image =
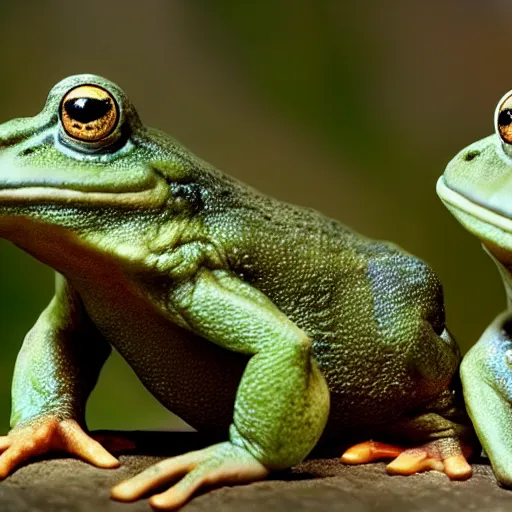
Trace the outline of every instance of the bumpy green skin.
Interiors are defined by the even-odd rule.
[[[27,337],[16,363],[13,387],[12,427],[17,428],[43,416],[83,420],[86,401],[112,345],[117,348],[152,394],[194,427],[224,434],[270,469],[286,468],[304,459],[324,431],[341,441],[348,431],[398,433],[402,442],[457,437],[464,431],[450,388],[459,363],[458,349],[445,329],[442,289],[430,267],[391,244],[371,241],[314,211],[282,203],[262,195],[203,162],[166,135],[144,127],[123,92],[112,83],[90,74],[68,78],[53,88],[43,112],[34,118],[16,120],[0,125],[0,234],[59,272],[56,295]],[[59,105],[66,92],[79,84],[96,84],[112,92],[119,105],[121,120],[112,138],[92,151],[65,135],[59,120]]]
[[[491,462],[498,481],[505,486],[512,487],[512,268],[512,159],[503,151],[499,136],[493,135],[471,145],[463,150],[450,162],[438,183],[438,192],[442,200],[459,221],[482,241],[484,247],[497,265],[503,279],[508,299],[508,309],[495,319],[464,358],[461,365],[461,377],[466,405],[480,441]]]

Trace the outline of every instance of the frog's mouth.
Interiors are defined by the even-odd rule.
[[[162,205],[167,197],[167,187],[163,181],[159,181],[153,188],[141,191],[125,192],[94,192],[46,187],[39,187],[31,186],[7,189],[0,190],[0,209],[2,204],[52,203],[58,203],[72,205],[90,205],[107,206],[111,205],[122,206],[137,208],[143,207],[148,208],[156,208]]]
[[[436,191],[443,202],[449,207],[454,208],[469,216],[481,222],[499,229],[505,232],[512,234],[512,219],[503,215],[503,214],[492,209],[489,206],[481,204],[465,196],[449,187],[443,175],[437,181]]]
[[[105,206],[120,206],[136,208],[157,208],[165,202],[168,194],[168,188],[165,180],[155,173],[148,170],[132,180],[126,178],[117,180],[112,177],[103,180],[100,176],[92,176],[86,172],[81,172],[76,176],[70,176],[70,172],[64,169],[52,170],[27,167],[18,168],[7,166],[8,173],[0,163],[0,199],[0,206],[12,206],[46,204]]]

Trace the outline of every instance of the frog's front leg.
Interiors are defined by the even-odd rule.
[[[0,437],[0,478],[7,476],[14,468],[26,460],[50,451],[64,451],[75,455],[100,467],[116,467],[120,463],[96,441],[83,431],[85,403],[96,382],[100,370],[110,352],[110,347],[99,334],[85,313],[79,296],[61,276],[57,276],[56,294],[26,337],[17,359],[12,386],[12,399],[11,430],[7,436]]]
[[[184,477],[168,490],[153,497],[150,503],[157,508],[172,509],[181,505],[202,485],[248,482],[264,478],[269,471],[287,468],[300,462],[316,444],[325,426],[329,410],[329,392],[323,376],[312,358],[310,339],[262,293],[227,272],[202,270],[191,280],[176,289],[171,298],[171,308],[181,316],[181,322],[195,332],[227,349],[251,355],[237,392],[229,441],[164,461],[115,487],[112,492],[113,498],[125,501],[137,499],[150,490],[174,479]]]
[[[479,439],[491,462],[494,472],[499,483],[507,487],[512,487],[512,312],[508,311],[498,316],[486,330],[476,345],[471,348],[464,358],[461,365],[461,375],[464,397],[468,411]]]

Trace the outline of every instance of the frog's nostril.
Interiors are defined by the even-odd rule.
[[[477,150],[471,150],[464,154],[463,157],[464,161],[469,162],[473,160],[478,157],[481,153],[481,151]]]

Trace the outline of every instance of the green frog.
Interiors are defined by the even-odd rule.
[[[432,270],[423,262],[390,243],[370,240],[313,210],[286,204],[265,196],[204,162],[163,132],[145,127],[124,92],[110,81],[92,74],[69,77],[54,86],[40,115],[13,120],[0,126],[0,235],[56,270],[56,294],[25,338],[15,366],[12,389],[11,431],[0,439],[0,479],[27,460],[53,450],[64,451],[105,469],[116,467],[120,462],[87,432],[84,420],[85,404],[113,345],[130,365],[146,388],[164,405],[198,430],[218,434],[224,440],[207,448],[165,460],[113,488],[112,498],[129,502],[167,484],[169,488],[151,497],[151,505],[162,510],[180,507],[202,486],[250,482],[301,462],[322,439],[341,444],[359,433],[362,440],[342,455],[345,463],[363,463],[383,457],[396,457],[388,466],[389,473],[409,474],[426,469],[439,469],[455,480],[472,474],[466,459],[472,431],[459,399],[457,373],[461,357],[446,327],[441,285]],[[392,438],[405,446],[385,444]],[[379,443],[366,440],[377,435]]]
[[[462,225],[477,237],[498,268],[504,283],[507,299],[507,310],[498,315],[463,359],[461,366],[461,377],[467,409],[483,447],[490,460],[498,482],[507,487],[512,487],[512,90],[499,101],[494,115],[495,133],[465,148],[454,157],[438,181],[437,190],[441,199]]]

